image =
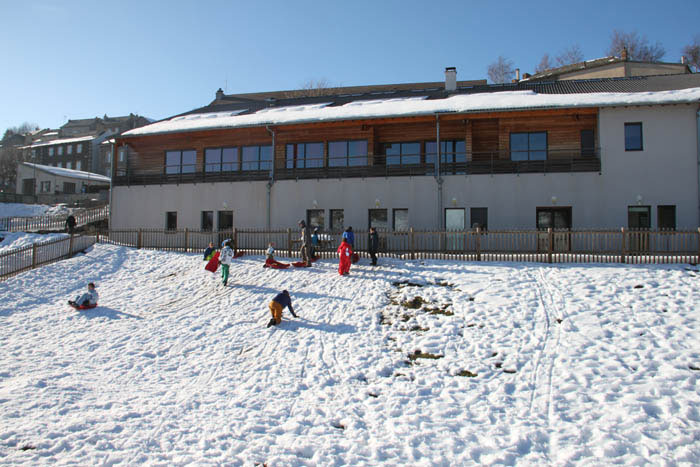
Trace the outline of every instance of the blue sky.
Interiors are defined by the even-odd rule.
[[[342,86],[443,80],[445,66],[457,66],[458,80],[485,79],[488,65],[502,54],[523,71],[533,72],[545,52],[554,57],[565,48],[578,43],[586,60],[605,56],[612,30],[635,31],[667,49],[664,61],[680,61],[681,49],[700,33],[700,1],[547,1],[527,3],[520,1],[342,1],[117,1],[113,2],[40,0],[23,2],[0,0],[2,67],[0,74],[0,132],[29,120],[43,127],[58,127],[70,119],[137,113],[157,120],[209,103],[220,86],[228,93],[296,89],[310,80],[326,79],[330,84]]]

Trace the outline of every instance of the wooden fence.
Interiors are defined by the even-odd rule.
[[[700,229],[684,231],[631,231],[623,228],[619,230],[594,231],[590,230],[571,230],[523,231],[517,230],[483,231],[479,229],[463,231],[391,231],[379,233],[380,243],[379,256],[412,259],[450,259],[476,261],[578,262],[602,262],[643,264],[666,263],[700,263]],[[204,250],[211,241],[218,247],[224,239],[231,239],[234,250],[252,254],[264,254],[270,242],[274,244],[277,256],[293,257],[299,255],[299,229],[270,230],[250,229],[235,229],[227,231],[171,230],[140,229],[136,230],[113,230],[101,234],[99,241],[139,248],[190,252]],[[342,232],[324,233],[320,234],[320,244],[315,253],[322,258],[333,258],[337,256],[336,249],[342,237]],[[368,231],[355,231],[355,249],[362,257],[368,257]]]
[[[65,221],[68,215],[62,215],[60,216],[15,217],[0,218],[0,231],[8,231],[13,232],[22,231],[26,232],[39,231],[56,231],[65,229]],[[103,206],[95,208],[82,210],[72,213],[76,220],[76,227],[78,227],[109,218],[109,206]]]
[[[74,235],[69,237],[50,240],[11,250],[0,253],[0,280],[4,280],[19,273],[68,258],[78,252],[82,251],[95,244],[97,240],[97,236],[87,235]]]

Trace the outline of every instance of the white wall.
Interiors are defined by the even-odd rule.
[[[657,227],[657,205],[676,205],[677,227],[696,229],[700,223],[698,212],[697,122],[696,107],[688,105],[601,109],[599,117],[599,139],[602,150],[602,173],[455,175],[445,177],[442,208],[457,207],[466,209],[466,222],[470,224],[470,207],[488,207],[489,229],[536,228],[536,207],[571,206],[573,229],[627,227],[627,206],[639,204],[652,206],[652,229]],[[387,208],[390,223],[392,208],[409,208],[409,223],[417,229],[435,229],[439,226],[437,200],[437,184],[432,176],[418,177],[362,178],[285,181],[278,181],[272,187],[272,228],[294,227],[299,219],[306,218],[306,209],[325,209],[328,229],[330,209],[344,209],[345,224],[360,229],[368,228],[368,209]],[[267,213],[266,181],[254,182],[208,183],[138,187],[114,187],[112,226],[116,228],[164,228],[166,211],[178,211],[178,228],[199,229],[201,210],[233,209],[235,227],[265,228]],[[642,122],[644,151],[624,151],[624,122]]]

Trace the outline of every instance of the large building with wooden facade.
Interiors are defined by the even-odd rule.
[[[608,79],[519,82],[503,85],[456,81],[454,69],[446,69],[446,82],[328,89],[311,95],[289,92],[226,95],[219,89],[213,102],[204,107],[124,133],[116,139],[117,150],[125,152],[126,164],[114,167],[111,224],[116,229],[148,228],[169,229],[287,228],[295,226],[301,217],[324,230],[337,231],[350,225],[361,230],[373,225],[385,229],[453,229],[616,228],[697,228],[700,222],[698,119],[700,104],[700,74],[685,74]]]

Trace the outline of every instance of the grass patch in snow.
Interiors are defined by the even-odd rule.
[[[475,373],[473,373],[468,370],[463,370],[456,374],[458,375],[455,376],[468,377],[472,378],[477,376],[477,374]]]
[[[427,352],[423,352],[420,350],[415,350],[413,353],[408,355],[409,361],[414,362],[419,359],[434,359],[432,360],[443,358],[444,356],[445,355],[433,354]]]

